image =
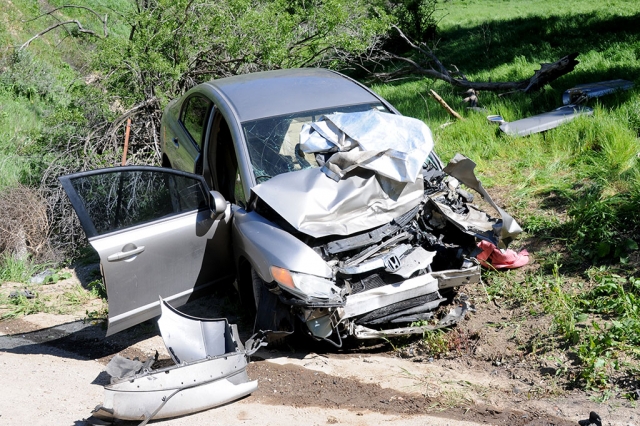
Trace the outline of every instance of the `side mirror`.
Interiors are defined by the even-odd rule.
[[[227,205],[227,202],[221,193],[211,189],[210,194],[211,200],[210,198],[211,219],[217,219],[222,217],[225,213]]]

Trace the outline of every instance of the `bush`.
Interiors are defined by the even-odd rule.
[[[47,215],[47,206],[43,199],[37,191],[22,185],[18,185],[4,190],[0,195],[0,209],[3,213],[3,219],[0,223],[0,253],[10,253],[20,260],[29,257],[40,260],[48,260],[51,256],[48,241],[50,227]]]
[[[65,73],[61,69],[56,69],[47,62],[38,60],[28,51],[19,51],[9,55],[4,64],[0,64],[4,70],[0,75],[0,87],[12,93],[16,96],[21,96],[32,100],[37,97],[51,101],[61,101],[67,98],[65,84],[61,81]]]

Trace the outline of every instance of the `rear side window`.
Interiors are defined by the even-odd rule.
[[[204,133],[205,133],[204,128],[207,117],[212,104],[208,99],[201,96],[193,96],[186,100],[186,101],[181,114],[181,122],[200,150],[202,149]]]

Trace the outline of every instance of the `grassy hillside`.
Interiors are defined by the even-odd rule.
[[[73,100],[73,87],[84,83],[85,77],[91,73],[91,63],[93,59],[92,38],[75,33],[72,25],[67,32],[61,26],[37,38],[19,53],[16,48],[44,29],[62,20],[77,19],[88,29],[101,35],[103,25],[90,11],[77,8],[62,8],[55,16],[41,16],[44,12],[68,4],[58,0],[42,4],[28,0],[11,0],[0,5],[0,190],[20,182],[34,184],[40,180],[42,152],[34,153],[34,148],[46,148],[47,141],[42,132],[55,120],[46,120],[58,111],[67,108]],[[82,6],[92,8],[102,16],[110,14],[109,31],[112,37],[124,37],[128,28],[122,21],[119,11],[125,12],[131,5],[125,0],[90,0],[82,2]]]
[[[435,133],[436,149],[446,162],[460,151],[476,161],[481,178],[518,219],[527,233],[515,244],[532,250],[535,263],[523,273],[486,272],[488,299],[499,300],[502,307],[528,313],[506,329],[512,329],[515,342],[520,327],[530,327],[537,321],[548,321],[538,337],[518,343],[522,354],[558,359],[561,376],[578,385],[602,390],[607,396],[617,387],[635,386],[640,355],[640,286],[638,245],[640,235],[640,3],[633,1],[587,2],[589,1],[453,1],[442,3],[437,53],[444,64],[456,64],[471,81],[508,81],[529,78],[542,62],[552,62],[571,52],[579,52],[579,64],[573,72],[551,83],[541,93],[500,96],[485,91],[478,96],[485,113],[466,110],[459,91],[444,83],[423,79],[373,87],[406,114],[424,119]],[[562,92],[573,85],[619,78],[634,81],[635,89],[590,101],[595,116],[585,117],[545,133],[518,138],[505,135],[485,121],[488,114],[501,114],[508,122],[544,112],[562,105]],[[432,87],[466,120],[442,125],[453,119],[427,94]]]

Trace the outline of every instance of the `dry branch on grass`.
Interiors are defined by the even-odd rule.
[[[578,53],[569,54],[552,63],[542,63],[540,69],[536,71],[532,77],[524,80],[507,82],[477,82],[469,81],[465,75],[454,65],[452,65],[453,70],[448,70],[432,50],[423,42],[415,42],[405,35],[399,28],[394,26],[401,36],[418,55],[414,58],[406,57],[385,51],[381,52],[382,57],[393,62],[404,62],[405,66],[391,72],[372,74],[375,78],[385,81],[389,81],[415,73],[446,82],[454,86],[466,89],[506,92],[515,92],[519,91],[527,93],[539,90],[547,84],[572,71],[579,62],[576,58]]]
[[[430,89],[430,94],[448,113],[453,117],[459,120],[463,120],[465,119],[461,116],[454,110],[432,89]]]

